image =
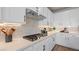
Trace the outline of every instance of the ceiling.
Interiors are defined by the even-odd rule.
[[[79,8],[77,7],[47,7],[53,12],[57,12],[64,11],[76,8]]]

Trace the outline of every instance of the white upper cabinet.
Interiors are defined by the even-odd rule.
[[[79,8],[74,9],[69,11],[70,13],[70,17],[72,27],[73,26],[75,26],[79,25]]]
[[[79,25],[78,21],[79,23],[79,8],[76,8],[74,9],[69,10],[56,13],[55,12],[54,20],[54,24],[57,26],[66,26],[64,27],[73,26],[74,27],[75,25],[75,27]]]
[[[42,15],[44,15],[44,7],[39,7],[38,9],[38,13]]]
[[[39,21],[39,25],[47,25],[47,8],[45,7],[40,7],[39,10],[39,14],[40,14],[46,17],[46,19]]]
[[[25,8],[30,9],[36,12],[37,12],[37,8],[35,7],[27,7]]]
[[[55,13],[54,18],[54,25],[57,26],[66,26],[64,27],[69,26],[70,26],[70,22],[69,15],[70,17],[69,12],[70,11],[67,11],[63,12]]]
[[[0,6],[0,21],[2,18],[2,10]]]
[[[27,8],[23,7],[3,7],[3,18],[4,22],[8,22],[17,23],[18,22],[23,23],[24,22],[25,10]]]
[[[36,12],[39,12],[37,13],[44,16],[44,7],[27,7],[27,9],[30,9]]]
[[[27,9],[30,9],[36,12],[39,12],[37,13],[46,17],[47,15],[47,8],[45,7],[27,7]]]
[[[39,14],[41,14],[47,18],[41,21],[40,20],[40,24],[44,25],[53,26],[53,15],[54,17],[53,12],[51,12],[48,8],[44,7],[40,7],[39,9],[39,11],[40,9]]]
[[[26,8],[30,9],[36,12],[38,11],[38,14],[42,15],[46,17],[44,20],[40,20],[40,23],[43,25],[47,25],[52,26],[53,22],[53,16],[52,18],[53,14],[48,8],[44,7],[37,7],[39,8],[33,7],[3,7],[1,8],[0,9],[0,19],[4,20],[2,21],[4,22],[17,23],[25,23],[25,21],[23,20],[25,20],[24,16],[26,15]],[[37,9],[38,9],[38,10],[37,11]]]
[[[3,7],[0,7],[0,22],[3,22]]]
[[[34,10],[32,11],[39,12],[37,13],[44,16],[45,11],[44,13],[43,10],[45,8],[41,7],[37,7],[39,8],[33,7],[4,7],[0,9],[1,14],[0,12],[1,16],[0,18],[3,17],[1,18],[5,21],[3,22],[8,22],[17,23],[18,22],[23,23],[24,22],[26,18],[23,17],[26,15],[26,8],[29,9]],[[45,15],[46,15],[46,14],[45,13]]]
[[[49,26],[53,27],[54,20],[53,16],[54,18],[53,11],[52,13],[49,9],[48,20],[49,22]]]
[[[45,12],[46,14],[47,25],[52,27],[53,25],[53,15],[54,17],[53,12],[51,12],[47,7]]]

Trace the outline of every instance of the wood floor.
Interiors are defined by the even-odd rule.
[[[69,48],[59,45],[56,44],[54,48],[53,47],[52,51],[77,51],[77,50]]]

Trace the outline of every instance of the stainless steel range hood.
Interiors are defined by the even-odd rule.
[[[30,9],[26,9],[26,17],[25,15],[26,19],[31,19],[38,20],[42,20],[46,18],[45,16],[41,15],[34,11]]]

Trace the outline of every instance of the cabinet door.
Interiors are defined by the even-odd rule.
[[[49,24],[49,26],[53,27],[52,26],[53,18],[53,12],[51,12],[48,8],[47,10],[47,20]]]
[[[50,14],[50,26],[53,27],[54,25],[54,17],[53,19],[54,16],[52,11]]]
[[[63,26],[63,22],[62,17],[63,19],[62,14],[58,13],[57,13],[55,14],[54,15],[54,25],[60,27],[58,26]]]
[[[68,41],[65,34],[67,33],[59,33],[57,34],[56,35],[56,43],[63,46],[67,46],[68,45]]]
[[[45,51],[51,51],[53,48],[55,44],[55,39],[51,37],[48,37],[45,41],[44,39]]]
[[[4,11],[3,14],[3,18],[5,21],[6,22],[24,22],[25,10],[27,8],[23,7],[4,7],[3,10]]]
[[[43,43],[45,43],[41,41],[33,45],[33,47],[32,51],[43,51]]]
[[[40,15],[44,15],[44,7],[39,7],[39,11],[38,11]]]
[[[48,12],[46,7],[44,7],[43,10],[43,16],[45,16],[47,18],[42,21],[42,25],[48,25],[47,22],[48,24],[48,19],[47,15],[48,17]]]
[[[77,49],[79,50],[79,37],[78,37],[74,35],[73,37],[73,35],[69,38],[70,48]]]
[[[68,33],[65,33],[65,47],[69,47],[70,48],[71,47],[70,40],[70,36],[72,36]]]
[[[48,11],[46,7],[44,7],[43,10],[43,14],[46,18],[48,14]]]
[[[29,47],[28,47],[22,50],[27,51],[44,51],[42,50],[46,48],[43,48],[43,43],[45,42],[41,41],[39,42],[38,42]]]
[[[2,18],[2,7],[0,7],[0,21]]]
[[[60,35],[56,35],[56,43],[63,46],[75,49],[78,49],[79,51],[79,45],[78,47],[79,43],[79,37],[71,34],[66,34],[65,32],[65,36],[58,34]]]
[[[79,23],[79,15],[78,17],[79,13],[79,8],[75,8],[77,9],[73,9],[69,11],[70,13],[70,18],[72,27],[73,26],[78,26],[79,25],[78,21]]]
[[[70,16],[69,11],[67,11],[63,12],[65,11],[57,13],[56,13],[54,18],[54,22],[56,23],[53,23],[57,26],[70,26],[71,25],[70,22]]]
[[[0,22],[3,22],[4,21],[3,16],[3,7],[0,7]]]
[[[63,45],[65,40],[65,36],[63,34],[59,33],[57,33],[56,36],[56,43],[60,45]]]
[[[27,7],[27,9],[30,9],[36,12],[37,12],[37,8],[35,7]]]
[[[55,45],[55,37],[51,37],[49,45],[50,52],[54,47]]]
[[[50,49],[50,42],[51,38],[48,38],[44,40],[45,50],[45,51],[49,51]],[[43,46],[43,48],[44,48],[44,47]]]

